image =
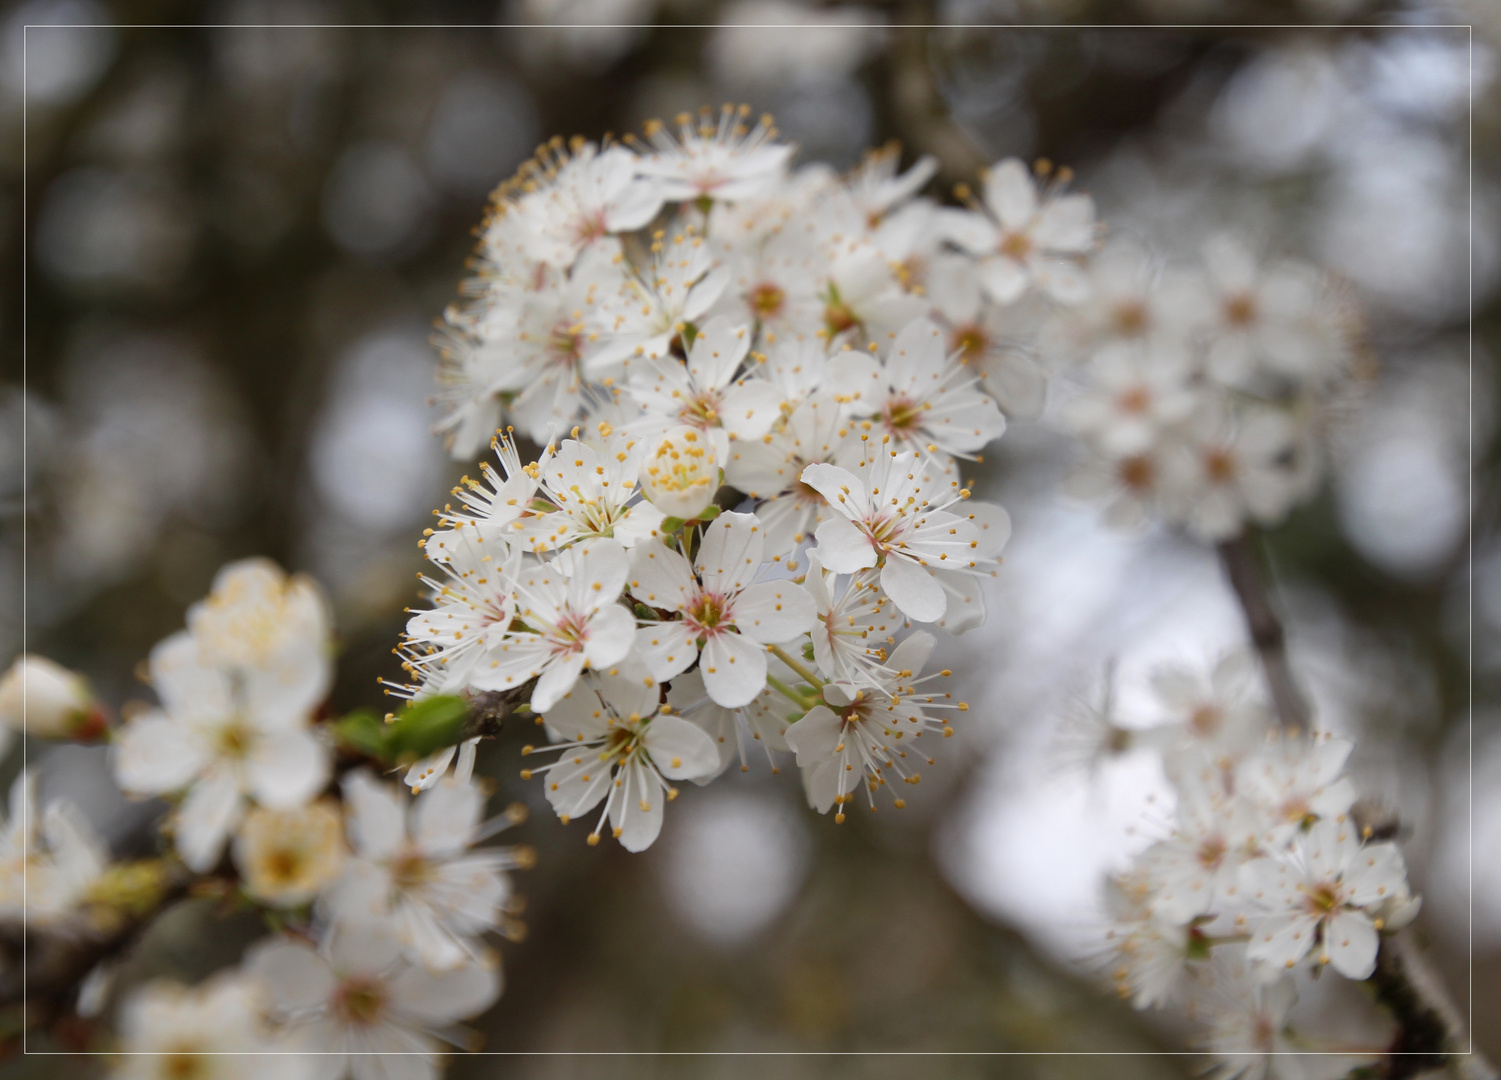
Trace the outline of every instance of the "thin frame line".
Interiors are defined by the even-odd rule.
[[[846,30],[850,28],[886,28],[890,30],[1220,30],[1466,30],[1469,182],[1466,216],[1468,231],[1469,456],[1474,459],[1474,369],[1475,307],[1474,261],[1475,107],[1474,23],[817,23],[795,24],[729,23],[25,23],[21,29],[21,390],[21,521],[21,652],[27,653],[27,528],[27,429],[26,386],[29,373],[27,339],[29,244],[27,233],[27,62],[30,30],[556,30],[715,30]],[[593,1059],[620,1056],[711,1056],[715,1058],[861,1056],[1004,1058],[1094,1058],[1101,1056],[1164,1058],[1203,1058],[1201,1050],[894,1050],[790,1050],[786,1052],[654,1050],[478,1050],[477,1059],[516,1056],[586,1056]],[[1471,464],[1468,488],[1468,747],[1469,755],[1468,890],[1468,1048],[1460,1056],[1473,1055],[1475,1044],[1474,1005],[1474,815],[1474,567],[1475,561],[1474,468]],[[71,1052],[27,1049],[27,875],[21,873],[21,1056],[78,1056]],[[1269,1056],[1273,1058],[1348,1058],[1352,1055],[1334,1050],[1277,1050],[1269,1053],[1229,1052],[1219,1056]],[[27,697],[24,677],[21,684],[21,769],[27,770]],[[210,1052],[203,1056],[294,1056],[298,1052]],[[149,1052],[114,1052],[114,1056],[156,1056]],[[28,837],[24,828],[20,846],[26,860]],[[1393,1059],[1422,1052],[1386,1052]],[[403,1052],[388,1056],[439,1056]]]

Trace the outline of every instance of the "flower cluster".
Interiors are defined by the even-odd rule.
[[[1129,869],[1110,881],[1109,973],[1122,995],[1139,1007],[1192,1006],[1208,1022],[1210,1047],[1224,1053],[1262,1054],[1282,1049],[1288,1013],[1297,1000],[1296,977],[1329,969],[1351,980],[1367,980],[1375,969],[1380,935],[1408,925],[1421,903],[1408,887],[1403,856],[1392,842],[1377,840],[1351,816],[1357,793],[1343,771],[1354,744],[1325,734],[1278,731],[1254,691],[1254,662],[1248,653],[1224,657],[1208,675],[1174,665],[1157,671],[1151,680],[1165,719],[1150,728],[1125,728],[1097,715],[1098,745],[1116,751],[1139,744],[1159,751],[1177,799],[1171,830],[1138,855]]]
[[[917,689],[934,640],[922,631],[895,642],[911,621],[972,625],[984,615],[976,581],[991,570],[1009,528],[1003,510],[973,501],[934,459],[868,442],[871,458],[848,469],[822,461],[793,474],[825,516],[813,536],[773,534],[760,515],[764,502],[735,493],[742,510],[722,510],[708,498],[722,489],[714,442],[700,429],[674,426],[652,443],[602,427],[594,440],[566,439],[524,467],[511,441],[497,439],[500,467],[455,490],[461,505],[440,512],[443,526],[424,537],[432,606],[412,613],[402,651],[414,682],[398,691],[412,695],[510,693],[537,715],[552,742],[522,752],[552,755],[522,775],[545,778],[547,798],[565,822],[600,808],[589,841],[596,842],[605,823],[627,848],[640,851],[656,840],[675,780],[709,781],[752,741],[797,754],[813,806],[842,805],[862,782],[873,792],[894,776],[917,782],[905,740],[951,729],[936,717],[952,706],[944,693]],[[407,781],[420,790],[436,782],[456,755],[452,748],[413,767]],[[683,502],[685,487],[650,477],[653,469],[707,478],[694,510]],[[802,574],[800,550],[811,540]]]
[[[912,622],[965,631],[985,618],[979,581],[992,574],[1011,527],[1003,509],[971,500],[958,468],[1004,432],[1007,412],[1035,414],[1042,401],[1042,371],[1018,343],[1028,311],[1078,299],[1095,232],[1092,202],[1057,182],[1040,191],[1014,161],[997,166],[983,205],[949,209],[917,194],[936,169],[929,158],[900,174],[895,146],[873,154],[847,178],[818,165],[795,168],[767,118],[750,127],[745,110],[726,107],[617,145],[553,142],[496,194],[463,304],[449,311],[440,342],[450,450],[468,459],[490,438],[500,462],[461,484],[425,539],[431,607],[413,613],[402,648],[412,695],[512,693],[538,715],[550,739],[549,762],[531,769],[564,821],[599,809],[591,843],[605,825],[633,851],[652,843],[677,780],[709,781],[752,742],[796,753],[811,804],[824,812],[897,779],[917,783],[921,735],[950,732],[943,710],[960,707],[920,675],[935,642]],[[444,774],[452,750],[408,777],[417,788]],[[523,466],[515,436],[545,446],[539,459]]]
[[[1080,300],[1085,286],[1083,261],[1096,242],[1093,203],[1056,181],[1041,191],[1014,159],[996,167],[974,209],[945,208],[917,194],[937,169],[928,157],[899,174],[896,146],[873,153],[847,178],[817,164],[792,168],[792,147],[779,142],[768,117],[750,128],[745,107],[678,117],[677,132],[652,124],[648,140],[612,145],[554,141],[497,193],[481,234],[477,270],[440,334],[442,398],[450,411],[441,425],[455,457],[471,461],[503,423],[540,444],[573,427],[605,420],[643,437],[680,424],[699,429],[712,444],[729,483],[763,498],[786,498],[770,527],[793,532],[809,517],[796,503],[797,464],[858,456],[859,436],[878,437],[941,461],[974,455],[1004,430],[1004,413],[1034,414],[1042,404],[1043,373],[1022,345],[1037,308]],[[927,320],[897,347],[896,335],[918,319]]]
[[[1085,301],[1047,322],[1039,345],[1054,365],[1068,368],[1075,376],[1058,418],[1087,448],[1087,459],[1069,483],[1076,494],[1102,502],[1112,523],[1131,526],[1152,515],[1211,541],[1230,539],[1251,523],[1273,525],[1315,489],[1322,471],[1321,445],[1336,398],[1354,373],[1358,327],[1350,304],[1333,281],[1307,265],[1291,260],[1259,262],[1244,241],[1224,233],[1204,244],[1200,266],[1162,266],[1133,242],[1112,243],[1091,263]]]
[[[498,959],[485,936],[510,929],[513,896],[508,871],[531,862],[527,849],[478,846],[522,817],[519,808],[486,822],[486,791],[466,777],[433,782],[419,800],[357,767],[333,783],[331,732],[316,720],[333,675],[331,629],[324,598],[311,580],[288,577],[264,559],[225,566],[208,597],[188,611],[188,627],[154,648],[147,669],[161,706],[137,711],[118,731],[114,756],[115,778],[128,795],[170,797],[174,805],[165,825],[184,869],[265,909],[285,932],[254,946],[239,969],[191,991],[163,983],[141,989],[124,1004],[120,1034],[131,1057],[124,1073],[153,1075],[161,1055],[176,1055],[173,1076],[211,1067],[212,1054],[275,1051],[293,1068],[317,1064],[316,1075],[382,1076],[381,1054],[412,1053],[413,1075],[431,1075],[439,1037],[449,1038],[452,1024],[485,1010],[501,992]],[[76,902],[101,875],[108,856],[56,805],[45,816],[43,846],[31,841],[30,892],[66,892]],[[30,786],[24,783],[10,834],[31,829]]]

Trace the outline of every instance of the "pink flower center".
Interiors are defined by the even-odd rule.
[[[719,594],[701,590],[685,611],[686,620],[701,634],[712,634],[723,630],[731,621],[731,613],[728,599]]]

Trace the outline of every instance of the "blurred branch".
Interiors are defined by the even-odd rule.
[[[912,0],[896,5],[893,21],[899,25],[890,54],[891,76],[887,84],[894,124],[903,142],[918,154],[931,154],[939,161],[941,177],[949,182],[972,181],[987,163],[981,150],[953,119],[939,89],[929,57],[930,27],[937,23],[933,0]]]
[[[100,964],[128,953],[165,910],[188,895],[195,882],[210,879],[189,879],[178,867],[158,892],[131,912],[114,907],[83,911],[65,926],[25,932],[19,924],[0,932],[0,1008],[22,1005],[25,1010],[25,1027],[39,1027],[75,1009],[77,993],[85,978]]]
[[[1218,549],[1223,567],[1242,609],[1251,639],[1259,658],[1280,726],[1287,731],[1307,731],[1310,715],[1306,700],[1296,684],[1288,661],[1283,624],[1272,604],[1258,533],[1249,529],[1237,537],[1221,544]]]
[[[1471,1047],[1464,1020],[1433,967],[1409,937],[1399,935],[1383,939],[1371,983],[1378,1003],[1393,1017],[1399,1028],[1379,1074],[1398,1080],[1445,1066],[1464,1080],[1494,1080],[1498,1073],[1486,1058]],[[1271,601],[1270,586],[1258,533],[1251,529],[1219,546],[1220,559],[1238,600],[1261,665],[1281,728],[1288,732],[1308,731],[1310,716],[1307,701],[1295,683],[1288,660],[1284,627]]]
[[[1371,982],[1378,1002],[1396,1019],[1399,1028],[1384,1064],[1383,1075],[1398,1080],[1444,1067],[1463,1080],[1495,1080],[1498,1071],[1472,1043],[1464,1019],[1448,994],[1436,970],[1410,939],[1401,934],[1382,940]]]

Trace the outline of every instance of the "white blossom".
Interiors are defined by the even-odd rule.
[[[358,770],[343,780],[351,854],[342,877],[326,891],[320,907],[335,924],[359,926],[378,921],[389,926],[407,957],[433,971],[447,971],[487,959],[483,935],[498,928],[512,891],[506,870],[528,864],[528,853],[514,849],[473,847],[487,834],[482,822],[486,798],[476,785],[447,779],[414,799]]]
[[[949,211],[946,217],[950,237],[962,248],[978,256],[980,280],[988,296],[1002,305],[1019,299],[1032,285],[1063,303],[1076,303],[1088,296],[1088,281],[1078,261],[1094,247],[1096,230],[1093,204],[1087,195],[1063,193],[1064,179],[1041,194],[1024,164],[1011,157],[995,165],[984,177],[982,206],[969,211]]]
[[[149,662],[150,679],[163,705],[133,718],[119,732],[114,763],[115,776],[125,793],[138,796],[185,793],[173,816],[175,845],[184,862],[196,872],[206,872],[218,861],[227,837],[239,826],[251,799],[266,807],[285,808],[304,804],[322,789],[329,775],[328,749],[308,727],[312,712],[323,696],[323,675],[315,681],[283,682],[279,671],[241,668],[226,670],[207,661],[196,636],[184,630],[154,647]]]
[[[668,356],[672,342],[689,322],[696,322],[710,310],[728,284],[728,271],[715,267],[711,252],[699,235],[687,230],[668,238],[660,232],[652,242],[652,262],[627,276],[614,297],[604,297],[596,316],[603,341],[588,357],[583,370],[592,379],[614,371],[617,364]]]
[[[1005,420],[996,404],[978,388],[979,377],[956,356],[948,355],[946,339],[937,324],[923,318],[905,325],[888,347],[882,363],[863,357],[863,371],[852,363],[836,383],[839,393],[855,396],[851,411],[865,419],[855,427],[890,441],[883,444],[898,452],[911,451],[922,457],[932,455],[944,464],[952,456],[970,457],[1005,431]]]
[[[734,325],[720,315],[707,321],[695,334],[685,364],[667,356],[635,366],[628,390],[643,408],[643,419],[635,427],[642,435],[654,435],[679,425],[697,428],[710,438],[721,461],[726,460],[731,439],[753,439],[764,435],[780,416],[780,395],[772,384],[761,378],[735,379],[751,345],[750,325]]]
[[[1318,734],[1307,736],[1284,734],[1239,764],[1235,778],[1237,788],[1263,808],[1269,842],[1286,842],[1300,830],[1319,820],[1339,819],[1349,811],[1357,798],[1352,782],[1340,774],[1354,747],[1351,741]]]
[[[894,648],[887,661],[888,676],[879,687],[830,682],[822,688],[822,701],[786,730],[785,740],[796,753],[810,807],[823,813],[835,806],[837,822],[844,821],[844,805],[853,799],[855,787],[865,786],[872,808],[876,791],[898,780],[911,785],[920,781],[919,764],[934,764],[930,748],[918,749],[915,742],[925,734],[952,735],[948,723],[929,714],[946,709],[966,709],[962,703],[951,703],[949,693],[918,689],[933,676],[918,677],[936,643],[932,636],[919,630]],[[895,793],[894,806],[904,808],[905,800]]]
[[[815,396],[797,406],[778,429],[760,439],[735,442],[725,463],[725,481],[757,501],[756,514],[763,526],[767,551],[778,561],[791,556],[817,525],[832,513],[822,494],[801,480],[802,471],[811,464],[835,462],[846,427],[838,402]]]
[[[550,732],[562,741],[547,749],[559,755],[552,763],[522,772],[525,779],[538,774],[546,780],[545,794],[564,824],[604,802],[604,807],[588,841],[595,844],[607,819],[614,835],[628,851],[642,851],[653,843],[662,827],[664,804],[677,794],[668,781],[694,779],[719,772],[719,755],[714,743],[698,726],[661,709],[659,684],[642,666],[632,663],[590,674],[543,716]]]
[[[693,520],[709,507],[720,485],[721,465],[714,441],[696,427],[681,424],[664,432],[652,447],[642,464],[641,483],[643,494],[658,511],[685,521]]]
[[[312,1078],[315,1059],[277,1052],[279,1048],[263,1021],[260,986],[237,973],[221,975],[193,988],[162,981],[151,982],[133,991],[122,1006],[118,1023],[122,1053],[111,1075],[116,1080],[258,1080]]]
[[[536,553],[565,547],[575,542],[599,538],[613,539],[628,548],[659,533],[665,513],[640,496],[636,488],[645,448],[641,441],[619,434],[607,435],[601,451],[574,439],[563,440],[539,470],[539,484],[530,514],[518,524],[513,542],[527,545]]]
[[[630,592],[640,602],[669,614],[664,620],[646,624],[636,631],[636,649],[654,678],[666,681],[698,661],[707,692],[719,705],[730,708],[748,705],[766,686],[767,661],[765,646],[789,641],[810,630],[817,615],[813,599],[801,586],[787,579],[756,582],[764,557],[764,539],[759,521],[753,514],[722,513],[705,529],[694,561],[654,540],[639,546],[631,553]]]
[[[938,571],[989,572],[989,555],[980,554],[981,532],[966,516],[948,510],[968,494],[923,466],[915,453],[876,450],[860,475],[830,464],[811,464],[800,479],[824,496],[835,514],[818,527],[816,549],[825,568],[843,574],[880,566],[881,587],[903,613],[918,622],[932,622],[945,615],[948,597],[935,575]]]
[[[521,244],[531,259],[565,269],[605,237],[642,228],[650,222],[661,207],[664,195],[661,183],[641,175],[642,160],[630,149],[614,144],[601,149],[592,143],[577,139],[565,150],[562,138],[556,138],[522,169],[509,192],[517,203],[511,211],[523,225]]]
[[[45,927],[67,916],[89,897],[89,892],[109,868],[109,852],[83,814],[69,802],[53,799],[39,816],[37,811],[36,776],[24,770],[12,784],[9,799],[9,816],[0,833],[0,919]]]
[[[791,146],[775,142],[776,132],[769,117],[763,116],[755,128],[747,128],[748,106],[725,106],[716,122],[706,106],[696,121],[687,112],[678,116],[676,136],[658,121],[648,125],[647,133],[653,152],[642,157],[641,173],[661,181],[663,197],[671,201],[708,200],[734,202],[760,195],[784,175],[793,151]]]
[[[571,688],[585,668],[610,666],[628,653],[635,622],[630,612],[618,603],[628,575],[627,554],[619,542],[609,539],[595,539],[561,551],[550,562],[508,570],[515,597],[514,621],[522,624],[503,634],[470,671],[469,684],[479,690],[505,690],[536,678],[531,700],[534,711],[545,711]]]
[[[249,812],[240,827],[232,850],[247,895],[275,906],[292,907],[308,903],[341,874],[346,855],[342,814],[332,800],[319,800],[302,807],[275,810],[259,806]]]
[[[1370,910],[1406,887],[1406,869],[1400,852],[1390,843],[1364,844],[1350,820],[1322,820],[1294,839],[1289,857],[1255,860],[1242,871],[1242,887],[1256,913],[1250,919],[1247,957],[1276,971],[1292,967],[1309,955],[1349,978],[1363,981],[1374,971],[1380,926]]]
[[[816,604],[819,622],[811,634],[814,661],[820,673],[832,681],[861,685],[881,686],[881,676],[886,673],[887,646],[892,645],[900,620],[891,602],[881,590],[877,571],[867,570],[845,576],[841,589],[840,575],[824,569],[816,551],[810,554],[806,585]]]
[[[320,949],[287,937],[273,938],[251,947],[243,968],[266,988],[271,1015],[278,1024],[285,1048],[312,1056],[319,1080],[337,1080],[348,1075],[358,1080],[429,1080],[437,1077],[439,1045],[434,1036],[448,1037],[452,1024],[485,1011],[500,995],[501,977],[495,966],[477,963],[437,973],[407,959],[393,933],[381,924],[334,929]]]
[[[107,730],[107,721],[103,706],[95,697],[86,678],[42,656],[22,655],[15,660],[0,681],[0,723],[7,729],[41,738],[85,740],[98,737]]]
[[[714,772],[691,778],[697,785],[707,784],[725,770],[733,760],[740,760],[742,772],[748,770],[746,753],[750,743],[760,743],[770,761],[773,752],[789,750],[784,737],[788,726],[785,714],[788,702],[772,689],[766,689],[747,706],[727,708],[716,703],[705,689],[702,674],[697,668],[673,676],[666,701],[673,712],[697,725],[713,740],[719,755],[719,766]],[[776,678],[795,683],[797,677],[779,660],[771,658],[768,665],[768,679]]]

